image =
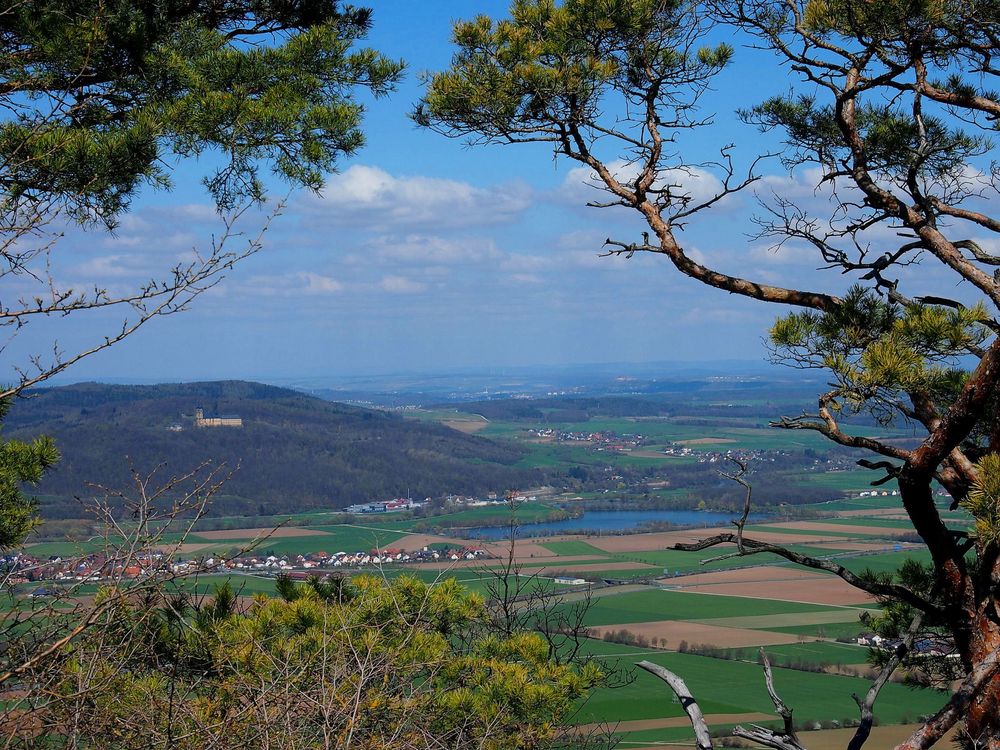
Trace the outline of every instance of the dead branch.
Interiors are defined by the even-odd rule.
[[[730,457],[729,460],[736,464],[739,470],[736,474],[729,474],[720,470],[719,474],[738,483],[746,489],[746,493],[744,507],[741,517],[737,520],[732,522],[737,528],[737,546],[740,555],[744,554],[743,539],[744,528],[751,509],[752,485],[743,478],[747,471],[747,463],[735,457]]]
[[[707,723],[699,706],[683,679],[668,669],[652,662],[643,660],[636,665],[667,683],[677,697],[688,716],[696,736],[696,745],[699,750],[713,750],[713,745]]]
[[[740,725],[733,728],[732,732],[733,736],[741,737],[778,750],[806,750],[800,742],[794,729],[792,717],[793,712],[778,695],[774,685],[772,669],[764,649],[760,648],[760,655],[762,660],[766,687],[776,712],[783,719],[783,730],[774,730],[752,724],[748,729]]]

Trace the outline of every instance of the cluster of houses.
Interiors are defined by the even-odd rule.
[[[485,548],[475,545],[435,549],[426,547],[414,552],[396,548],[377,548],[362,552],[317,552],[293,555],[270,554],[266,551],[230,558],[212,556],[200,559],[174,559],[172,554],[158,551],[143,552],[124,559],[102,553],[67,559],[55,556],[43,561],[23,552],[16,552],[0,558],[0,567],[7,572],[6,582],[12,584],[25,584],[48,581],[61,583],[102,582],[167,573],[178,575],[227,571],[265,574],[283,572],[310,572],[346,568],[357,569],[388,564],[434,562],[452,562],[482,559],[490,556]],[[48,595],[48,589],[34,590],[34,595]]]
[[[699,449],[694,449],[685,445],[669,443],[660,453],[668,456],[689,457],[697,457],[699,463],[716,463],[728,460],[735,457],[741,460],[754,461],[774,462],[777,457],[790,455],[788,451],[782,450],[742,449],[730,449],[723,451],[715,451]]]
[[[589,445],[596,451],[629,452],[645,443],[646,439],[643,435],[630,433],[620,434],[613,431],[567,431],[551,428],[533,428],[528,430],[529,434],[538,439],[565,442],[583,443]]]
[[[263,553],[218,562],[226,569],[253,572],[293,572],[297,571],[314,572],[326,569],[359,568],[389,564],[431,562],[449,562],[481,559],[489,556],[486,549],[476,546],[441,549],[424,548],[416,551],[408,551],[397,548],[378,548],[363,552],[337,552],[332,554],[322,551],[311,553],[281,556]]]
[[[71,583],[104,581],[140,577],[155,572],[163,572],[174,569],[177,564],[171,561],[162,552],[150,551],[124,557],[100,553],[70,558],[55,556],[44,559],[39,559],[24,551],[17,551],[0,558],[0,565],[7,574],[7,581],[12,584],[42,581],[57,581]]]

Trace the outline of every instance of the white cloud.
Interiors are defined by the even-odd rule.
[[[522,285],[539,285],[544,283],[544,279],[534,274],[519,273],[515,274],[511,274],[508,278],[509,281],[515,284]]]
[[[380,261],[395,264],[420,265],[454,265],[475,264],[498,261],[504,255],[492,240],[477,238],[468,238],[448,239],[431,235],[411,234],[399,239],[391,237],[379,237],[371,243],[376,257]]]
[[[303,272],[294,275],[303,283],[302,292],[306,294],[327,294],[341,292],[344,288],[344,284],[331,277],[309,272]]]
[[[378,285],[385,291],[394,294],[414,294],[422,292],[427,289],[427,285],[425,284],[403,276],[393,275],[383,276]]]
[[[145,274],[145,267],[135,262],[139,259],[133,256],[115,254],[96,257],[74,266],[70,271],[74,275],[85,279],[87,284],[101,284],[101,279],[112,278],[126,278]]]
[[[510,184],[481,188],[462,181],[421,176],[396,176],[376,167],[354,165],[341,174],[332,176],[320,194],[304,194],[297,202],[305,211],[311,226],[326,221],[336,225],[349,225],[359,229],[380,230],[393,226],[418,227],[458,227],[504,223],[511,221],[529,206],[532,196],[530,187],[524,184]]]
[[[335,278],[311,272],[294,272],[281,275],[271,276],[253,276],[242,285],[249,294],[275,297],[296,296],[322,296],[340,293],[345,290],[345,285]]]

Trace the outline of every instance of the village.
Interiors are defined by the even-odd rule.
[[[647,439],[642,435],[629,433],[623,434],[608,430],[600,431],[569,431],[552,428],[532,428],[527,430],[528,434],[538,440],[590,445],[594,451],[606,451],[629,452],[643,445]]]
[[[469,561],[492,557],[484,547],[473,545],[435,548],[424,547],[413,551],[393,547],[375,548],[365,551],[327,553],[323,551],[300,554],[269,554],[267,550],[234,555],[179,559],[174,550],[166,549],[141,552],[128,556],[99,552],[72,558],[51,557],[42,561],[22,550],[11,553],[0,559],[0,563],[6,573],[6,583],[11,585],[50,582],[61,584],[92,583],[111,583],[123,579],[133,579],[162,575],[184,576],[202,574],[241,573],[264,575],[287,574],[294,578],[342,569],[359,570],[387,565]],[[29,596],[49,596],[59,592],[45,587],[29,592]]]

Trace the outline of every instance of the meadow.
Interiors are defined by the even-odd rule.
[[[636,662],[646,660],[662,665],[682,676],[713,725],[712,715],[743,714],[773,714],[773,706],[766,691],[761,667],[750,661],[729,661],[691,654],[667,652],[655,649],[637,649],[626,645],[592,642],[587,644],[587,654],[620,668],[627,668]],[[865,679],[838,675],[815,673],[777,667],[773,671],[776,689],[794,708],[796,720],[803,722],[847,722],[857,717],[857,707],[851,694],[863,694],[870,683]],[[594,693],[577,714],[576,722],[582,724],[610,721],[660,720],[683,716],[683,710],[666,685],[647,672],[634,670],[634,680],[628,686]],[[944,700],[944,694],[933,690],[915,690],[902,685],[890,683],[883,690],[876,705],[876,713],[882,723],[905,723],[934,712]],[[627,743],[675,741],[692,737],[690,727],[652,728],[623,733]],[[732,721],[721,723],[728,727]]]

